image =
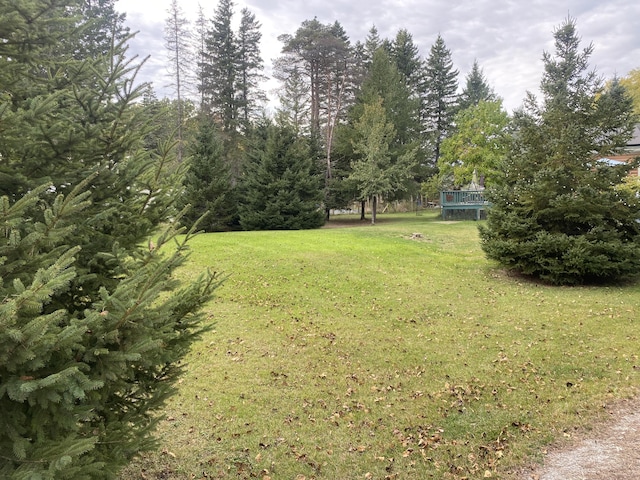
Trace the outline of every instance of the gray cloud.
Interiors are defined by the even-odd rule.
[[[603,77],[624,76],[631,70],[640,67],[640,29],[637,24],[640,13],[640,3],[632,0],[609,0],[605,1],[583,0],[533,0],[526,3],[514,0],[463,0],[459,1],[429,0],[306,0],[236,0],[236,12],[247,6],[261,23],[263,57],[267,66],[279,55],[281,46],[277,38],[282,33],[293,34],[302,21],[316,17],[323,23],[339,21],[353,42],[364,39],[372,25],[376,26],[381,37],[392,39],[400,28],[405,28],[411,33],[422,56],[426,57],[437,35],[441,34],[451,52],[455,66],[460,71],[459,84],[463,84],[474,60],[478,60],[489,82],[504,100],[507,109],[511,110],[521,105],[527,91],[537,92],[543,68],[541,58],[544,51],[554,51],[552,32],[569,16],[574,17],[585,48],[592,42],[595,48],[590,63]],[[156,0],[151,7],[145,0],[120,0],[116,7],[127,13],[127,24],[140,33],[131,44],[131,49],[141,55],[151,54],[151,58],[143,70],[143,80],[152,80],[157,90],[166,94],[166,55],[163,50],[163,28],[170,0]],[[199,0],[182,0],[180,4],[187,17],[195,19]],[[218,1],[207,3],[201,0],[206,16],[211,17]]]

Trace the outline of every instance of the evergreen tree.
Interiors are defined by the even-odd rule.
[[[442,37],[438,35],[437,40],[431,48],[425,67],[425,83],[422,114],[424,126],[431,142],[433,163],[437,164],[440,154],[441,143],[451,131],[453,124],[453,119],[457,111],[457,81],[458,71],[454,69],[450,51],[446,46]]]
[[[364,45],[364,65],[367,70],[369,69],[373,61],[374,54],[379,48],[383,47],[383,42],[380,37],[376,26],[372,25],[365,40]]]
[[[424,63],[420,56],[417,46],[414,44],[412,35],[405,29],[398,30],[398,32],[392,44],[391,51],[391,56],[395,62],[399,72],[403,75],[405,82],[411,93],[411,95],[417,98],[421,95],[421,91],[424,86]]]
[[[302,137],[298,136],[290,126],[268,125],[256,134],[250,153],[246,176],[242,188],[242,201],[239,208],[240,224],[244,230],[264,230],[268,229],[289,230],[318,228],[324,224],[324,215],[320,208],[322,200],[321,177],[311,155],[308,142]]]
[[[284,55],[276,61],[277,72],[275,76],[285,83],[291,75],[297,75],[306,82],[309,99],[309,129],[313,137],[322,138],[325,154],[325,196],[328,197],[329,184],[333,182],[333,168],[334,162],[332,157],[336,127],[345,116],[349,103],[353,97],[353,68],[354,62],[349,40],[342,26],[337,22],[325,25],[314,19],[303,22],[294,35],[283,35],[278,38],[284,43],[282,51]]]
[[[632,112],[632,102],[618,82],[603,92],[596,74],[587,70],[593,46],[580,50],[575,23],[570,17],[554,32],[555,56],[545,51],[543,58],[545,68],[541,86],[543,101],[540,106],[530,93],[523,108],[515,117],[516,130],[513,145],[501,169],[503,173],[497,185],[490,190],[491,207],[486,228],[481,229],[482,246],[488,257],[515,271],[557,284],[573,284],[597,281],[608,281],[638,274],[640,258],[637,254],[640,247],[640,207],[638,199],[627,190],[619,187],[634,164],[613,167],[598,161],[599,157],[614,153],[624,146],[631,134],[637,119]]]
[[[277,121],[279,124],[292,126],[297,134],[309,134],[309,114],[310,110],[307,85],[300,71],[298,66],[294,66],[284,82],[278,94],[280,106],[277,110]]]
[[[208,96],[207,87],[208,83],[206,75],[208,54],[207,53],[207,42],[208,34],[207,21],[202,7],[199,3],[198,11],[194,26],[194,34],[192,38],[193,44],[192,50],[194,54],[196,89],[198,93],[198,106],[201,113],[207,111],[207,100]]]
[[[255,15],[245,8],[241,12],[241,18],[237,36],[238,50],[237,94],[240,123],[244,132],[248,130],[250,122],[256,118],[260,108],[260,104],[266,103],[266,96],[258,84],[266,78],[262,75],[263,63],[260,52],[260,42],[261,38],[260,23],[255,19]]]
[[[376,105],[381,98],[385,121],[392,125],[393,135],[388,144],[388,153],[390,157],[390,165],[393,165],[406,155],[411,155],[415,165],[419,159],[420,133],[419,119],[417,115],[418,100],[412,96],[402,76],[384,48],[379,48],[375,54],[367,76],[358,95],[356,103],[350,110],[348,123],[341,127],[337,149],[338,153],[337,158],[342,164],[340,169],[344,174],[348,173],[351,167],[361,156],[355,152],[354,146],[363,133],[358,131],[357,124],[361,122],[367,105]],[[384,193],[386,199],[396,199],[405,194],[413,185],[409,177],[403,177],[405,183],[401,186],[394,184],[393,188],[379,194]],[[335,185],[337,189],[343,191],[345,186]]]
[[[173,141],[177,142],[175,127],[178,123],[179,114],[183,116],[185,120],[182,124],[182,133],[184,145],[188,145],[194,139],[197,126],[196,105],[188,99],[178,103],[177,99],[170,99],[166,97],[158,99],[151,85],[147,85],[142,96],[142,101],[139,105],[147,118],[150,127],[145,135],[144,148],[150,151],[173,149]],[[177,154],[171,168],[176,169],[182,168]]]
[[[473,64],[472,69],[466,77],[466,83],[459,100],[459,109],[463,110],[472,106],[478,105],[482,101],[492,102],[496,100],[496,95],[488,84],[481,69],[476,59]]]
[[[406,29],[400,29],[397,34],[391,46],[391,56],[404,80],[406,87],[409,91],[412,104],[411,110],[406,112],[406,119],[404,123],[394,122],[398,131],[405,131],[409,134],[404,142],[415,142],[420,145],[417,155],[414,176],[415,185],[418,185],[431,175],[434,169],[430,162],[430,156],[426,148],[427,142],[423,130],[420,125],[422,101],[425,94],[426,83],[425,76],[425,62],[420,56],[418,48],[414,43],[412,35]]]
[[[198,310],[208,299],[217,281],[211,275],[182,288],[172,274],[185,259],[185,246],[169,218],[177,216],[171,204],[176,193],[176,178],[165,171],[172,152],[163,149],[154,156],[142,148],[149,116],[137,103],[144,87],[133,88],[135,68],[124,60],[125,44],[116,44],[108,54],[81,59],[72,45],[82,46],[85,20],[72,14],[77,3],[26,0],[19,3],[0,0],[0,155],[4,182],[0,181],[0,222],[5,240],[0,247],[0,409],[0,477],[8,479],[37,479],[116,478],[117,470],[136,453],[153,446],[152,432],[160,409],[181,370],[178,363],[203,328]],[[165,254],[164,244],[178,239],[177,248]],[[148,240],[162,230],[153,243]]]
[[[73,43],[73,55],[77,60],[102,55],[109,55],[113,46],[125,42],[129,34],[129,30],[124,24],[126,15],[115,11],[115,0],[83,0],[78,2],[69,2],[69,13],[73,12],[75,8],[79,9],[79,15],[82,25],[80,40]]]
[[[230,172],[224,158],[224,151],[222,142],[210,121],[203,120],[196,138],[191,150],[188,162],[188,168],[184,180],[184,191],[180,200],[183,206],[190,205],[190,209],[183,218],[183,223],[189,228],[198,223],[200,217],[206,214],[205,218],[198,224],[202,229],[209,232],[227,230],[237,222],[237,202]]]
[[[275,77],[284,82],[293,71],[303,75],[308,86],[310,110],[310,128],[318,133],[326,128],[328,122],[326,112],[331,111],[335,114],[335,99],[332,103],[328,100],[334,91],[337,79],[338,85],[348,74],[347,68],[336,69],[336,63],[341,64],[347,63],[350,52],[348,41],[343,34],[344,32],[334,24],[324,25],[315,18],[312,20],[305,20],[294,35],[282,35],[278,38],[283,43],[282,56],[276,60],[275,65],[276,70]]]
[[[393,142],[393,148],[413,148],[419,142],[420,126],[418,115],[418,99],[412,96],[411,91],[405,82],[395,63],[385,49],[378,49],[374,55],[373,61],[359,93],[357,102],[351,113],[352,118],[357,118],[362,114],[364,104],[375,102],[378,97],[382,99],[387,119],[393,124],[396,131]]]
[[[212,28],[207,32],[206,44],[205,63],[202,69],[203,78],[201,82],[204,88],[206,112],[220,124],[223,133],[235,133],[238,127],[238,104],[236,96],[239,54],[237,41],[232,26],[233,8],[234,4],[232,0],[220,0],[214,14],[212,22]]]

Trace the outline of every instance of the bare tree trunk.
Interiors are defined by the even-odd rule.
[[[372,216],[371,221],[372,225],[376,223],[377,207],[377,195],[374,195],[372,198]]]
[[[177,104],[176,134],[177,138],[177,161],[181,163],[183,155],[183,147],[184,106],[183,102],[187,68],[190,60],[190,54],[188,40],[191,34],[188,29],[188,21],[181,16],[181,10],[178,4],[177,0],[173,0],[168,11],[170,16],[166,19],[165,30],[165,47],[167,48],[170,65],[169,70],[173,81],[172,85],[175,89]]]

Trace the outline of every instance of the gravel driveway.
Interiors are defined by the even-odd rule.
[[[594,428],[569,446],[558,448],[551,448],[546,455],[542,466],[532,466],[522,472],[521,480],[640,480],[640,398],[624,402],[607,410],[611,418]]]

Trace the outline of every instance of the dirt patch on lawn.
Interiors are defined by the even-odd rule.
[[[636,399],[622,402],[607,408],[607,417],[591,430],[575,437],[570,445],[557,446],[549,449],[544,458],[543,466],[532,465],[523,470],[517,478],[524,480],[637,480],[640,476],[640,397]]]

